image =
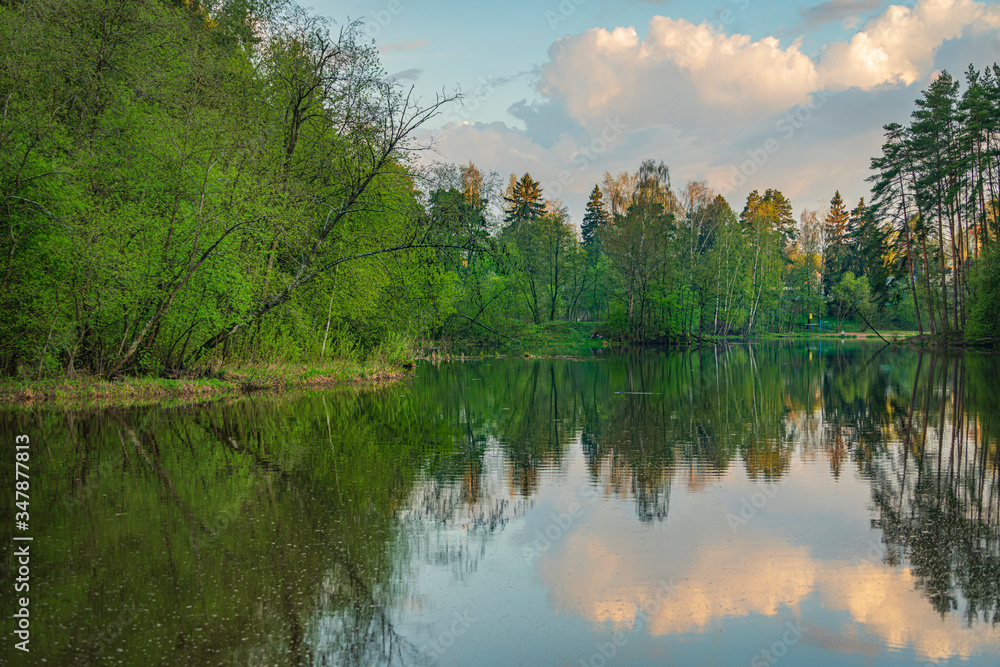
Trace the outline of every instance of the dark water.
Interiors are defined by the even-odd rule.
[[[494,360],[419,366],[413,380],[385,389],[255,397],[196,406],[87,411],[24,410],[0,413],[2,516],[3,661],[12,664],[476,665],[745,664],[1000,664],[1000,363],[982,355],[938,355],[835,344],[729,346],[689,353],[649,353],[587,360]],[[14,650],[14,535],[31,535],[29,656]],[[14,437],[30,435],[30,526],[25,533],[13,528]]]

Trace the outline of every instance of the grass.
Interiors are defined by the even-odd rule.
[[[66,404],[128,405],[193,401],[260,391],[281,391],[298,388],[310,388],[349,384],[367,384],[396,380],[406,375],[408,364],[375,359],[365,362],[332,360],[321,365],[289,364],[273,364],[250,367],[222,367],[214,373],[215,377],[170,379],[149,377],[135,377],[112,381],[94,377],[32,381],[8,379],[0,380],[0,404],[32,404],[40,402]]]
[[[585,322],[552,321],[544,324],[527,326],[518,335],[521,345],[511,345],[509,352],[526,352],[536,356],[590,356],[592,349],[605,347],[605,340],[593,337],[599,323]]]
[[[769,333],[760,337],[767,339],[800,339],[804,340],[817,339],[854,339],[879,338],[878,334],[870,330],[864,331],[849,331],[845,330],[843,336],[840,332],[826,331],[821,333],[813,332]],[[915,331],[881,330],[877,332],[888,340],[896,339],[901,340],[910,336],[917,335]]]

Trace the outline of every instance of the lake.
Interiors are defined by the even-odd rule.
[[[645,351],[584,359],[493,359],[418,364],[414,377],[389,387],[252,395],[195,405],[69,410],[40,407],[0,412],[0,435],[11,453],[18,433],[30,436],[30,658],[13,649],[16,562],[13,453],[0,467],[4,501],[2,599],[7,611],[1,653],[10,664],[373,665],[687,665],[998,664],[1000,658],[1000,361],[993,355],[907,351],[868,342],[726,344],[692,351]]]

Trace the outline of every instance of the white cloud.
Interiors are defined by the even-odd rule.
[[[881,14],[870,21],[846,43],[830,44],[821,57],[822,84],[831,91],[853,87],[869,89],[882,84],[912,84],[932,72],[935,52],[947,40],[958,37],[968,30],[979,31],[1000,28],[1000,15],[995,8],[972,0],[922,0],[912,8],[896,5],[890,6]]]
[[[869,89],[883,84],[911,84],[932,72],[935,52],[944,42],[967,33],[1000,28],[1000,11],[975,0],[920,0],[912,9],[894,4],[870,21],[847,42],[829,44],[816,60],[802,52],[798,40],[784,48],[774,36],[755,41],[745,34],[728,35],[706,23],[695,25],[685,20],[658,16],[651,19],[646,39],[640,39],[634,28],[596,29],[558,40],[550,49],[550,61],[543,66],[538,88],[544,96],[563,107],[571,117],[584,126],[618,115],[639,127],[667,123],[680,127],[695,127],[722,121],[733,123],[766,116],[804,102],[817,90]]]
[[[1000,637],[1000,629],[983,624],[967,624],[958,614],[940,615],[926,600],[918,578],[910,568],[892,568],[867,560],[850,561],[818,558],[803,547],[779,540],[743,538],[739,558],[734,559],[728,540],[715,543],[709,539],[697,546],[697,551],[680,562],[674,557],[670,582],[663,587],[664,562],[614,548],[606,533],[579,527],[563,539],[564,549],[557,554],[544,554],[539,565],[540,576],[554,607],[563,615],[578,615],[595,625],[609,624],[616,633],[641,630],[655,636],[702,632],[724,619],[757,615],[777,617],[787,608],[809,628],[807,641],[846,655],[867,648],[853,631],[860,629],[879,644],[910,649],[923,660],[967,659],[995,646]],[[843,613],[849,621],[830,633],[811,625],[804,604],[818,595],[829,613]]]
[[[556,41],[549,49],[549,60],[539,69],[537,100],[515,102],[507,111],[527,126],[524,132],[501,123],[449,126],[440,149],[447,160],[462,162],[472,159],[482,167],[506,174],[530,172],[545,184],[554,185],[567,169],[573,178],[557,192],[578,220],[589,192],[605,171],[634,170],[644,158],[662,159],[671,166],[675,183],[706,177],[710,186],[724,192],[738,211],[748,190],[775,187],[794,199],[795,207],[815,207],[838,189],[853,202],[867,193],[868,160],[879,151],[882,123],[906,122],[914,100],[936,70],[946,69],[957,75],[971,60],[981,68],[1000,58],[1000,12],[995,5],[971,0],[920,0],[911,8],[891,5],[845,41],[833,43],[811,55],[803,52],[798,41],[784,46],[774,37],[758,39],[679,19],[654,16],[643,39],[634,28],[595,29]],[[579,153],[597,139],[611,121],[628,127],[610,146],[582,164]],[[776,148],[745,182],[732,189],[733,173],[772,139]],[[791,133],[781,119],[815,101],[820,90],[827,100]]]
[[[542,69],[539,90],[547,97],[562,105],[570,116],[585,126],[608,117],[620,116],[639,127],[668,122],[681,127],[698,127],[709,121],[738,120],[766,115],[807,100],[809,92],[816,89],[818,76],[813,62],[799,50],[798,42],[784,49],[774,37],[754,42],[749,36],[718,34],[705,24],[695,25],[681,19],[653,17],[647,37],[641,41],[633,28],[593,29],[581,35],[558,40],[550,50],[550,61]]]

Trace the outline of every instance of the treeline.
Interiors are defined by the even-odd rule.
[[[0,374],[35,378],[80,372],[111,376],[234,361],[264,363],[279,359],[314,359],[396,346],[432,326],[444,291],[428,238],[430,226],[413,179],[411,133],[450,100],[447,95],[423,106],[387,77],[358,23],[336,27],[286,0],[137,0],[129,2],[26,0],[0,3],[0,352]]]
[[[970,68],[964,95],[945,73],[925,92],[910,127],[890,126],[883,156],[874,160],[874,205],[848,208],[837,193],[827,211],[804,211],[796,221],[791,204],[776,188],[750,194],[739,213],[701,181],[674,189],[667,166],[652,160],[596,183],[579,228],[529,174],[503,180],[472,165],[418,168],[414,132],[458,96],[443,95],[424,105],[386,75],[358,23],[337,27],[285,0],[138,0],[130,3],[23,1],[0,3],[0,375],[40,378],[84,373],[110,377],[241,363],[308,361],[366,354],[396,355],[421,337],[494,345],[516,340],[522,327],[556,321],[599,321],[608,336],[635,343],[798,330],[825,317],[839,327],[849,318],[936,333],[963,331],[981,339],[1000,335],[1000,263],[993,248],[998,232],[1000,87],[997,67],[982,76]]]
[[[470,163],[432,196],[432,217],[450,215],[465,232],[497,239],[505,254],[470,254],[445,263],[459,284],[457,308],[436,332],[446,338],[508,339],[519,323],[541,324],[556,319],[601,321],[608,336],[631,342],[672,342],[718,336],[814,330],[821,324],[840,330],[848,319],[863,328],[884,327],[947,335],[958,334],[979,342],[1000,341],[1000,257],[995,246],[1000,230],[1000,66],[981,74],[970,65],[964,94],[946,71],[918,99],[910,127],[889,124],[882,156],[872,159],[873,200],[849,208],[837,190],[824,211],[803,210],[796,221],[790,201],[777,189],[751,193],[738,214],[703,182],[691,182],[679,190],[672,188],[667,166],[647,160],[635,172],[609,173],[592,190],[578,235],[560,202],[546,200],[539,184],[528,174],[511,180],[502,194],[494,187],[494,201],[484,198],[483,183],[492,181]],[[488,211],[500,208],[504,214],[491,228]]]
[[[483,196],[483,183],[496,182],[471,164],[454,171],[452,188],[435,190],[430,198],[432,219],[453,221],[451,228],[463,230],[452,239],[456,246],[476,235],[493,240],[492,252],[440,253],[444,268],[457,277],[456,310],[445,318],[436,336],[460,340],[500,341],[511,338],[522,324],[543,324],[555,320],[589,320],[601,322],[605,334],[621,341],[670,343],[719,336],[743,336],[757,333],[800,331],[826,317],[830,327],[841,327],[848,318],[897,327],[915,326],[912,303],[898,272],[900,266],[889,229],[862,200],[849,212],[838,191],[825,212],[805,210],[796,221],[790,201],[777,189],[751,192],[738,215],[725,198],[698,180],[678,191],[671,187],[669,168],[650,159],[633,172],[607,173],[591,192],[579,235],[559,202],[544,199],[540,185],[528,174],[510,180],[503,194],[493,187],[503,218],[490,226],[490,200]]]
[[[874,198],[883,219],[891,226],[916,306],[916,317],[921,333],[966,332],[969,338],[1000,338],[1000,262],[995,244],[1000,236],[998,209],[1000,191],[1000,69],[996,64],[980,73],[971,64],[966,73],[966,90],[960,94],[960,83],[943,71],[917,101],[909,127],[894,123],[883,126],[886,133],[881,155],[871,161]]]

